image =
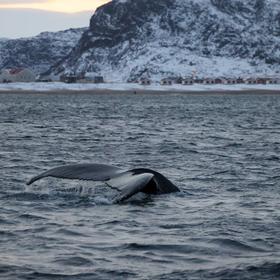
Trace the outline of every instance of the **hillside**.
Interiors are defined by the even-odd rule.
[[[29,68],[33,70],[38,74],[47,70],[53,65],[66,57],[78,42],[86,28],[81,28],[77,29],[73,29],[57,32],[44,32],[34,37],[15,39],[10,40],[6,39],[0,40],[0,69],[5,68],[13,68],[18,67],[25,68]]]
[[[199,76],[228,76],[251,75],[262,75],[278,73],[280,64],[280,1],[271,0],[149,0],[115,0],[98,8],[91,19],[89,29],[83,33],[81,40],[68,56],[60,63],[51,68],[49,72],[56,73],[74,72],[79,73],[89,71],[104,76],[106,80],[121,81],[147,76],[157,80],[166,76],[188,76],[194,72]]]

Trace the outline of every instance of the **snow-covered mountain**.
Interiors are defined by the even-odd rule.
[[[88,71],[104,76],[106,80],[117,81],[138,78],[142,76],[147,76],[157,80],[167,76],[188,76],[195,72],[199,76],[231,76],[263,74],[276,74],[280,69],[280,0],[114,0],[97,9],[91,19],[89,29],[83,33],[82,38],[70,54],[60,63],[52,67],[49,71],[55,74],[69,72],[81,73]]]
[[[65,58],[69,54],[72,49],[78,42],[86,28],[79,28],[77,29],[70,29],[65,31],[55,32],[44,32],[35,37],[16,39],[6,39],[0,40],[0,69],[5,68],[14,68],[16,67],[29,68],[33,70],[38,74],[47,70],[53,65]]]

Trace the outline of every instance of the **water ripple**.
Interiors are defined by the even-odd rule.
[[[165,93],[152,95],[106,94],[59,94],[1,94],[0,139],[0,279],[77,279],[81,280],[104,279],[183,279],[280,280],[280,247],[279,168],[280,100],[278,95],[169,95]],[[180,187],[181,193],[152,197],[138,198],[120,205],[112,204],[116,193],[103,185],[87,182],[47,179],[38,182],[29,188],[24,183],[32,176],[54,166],[79,162],[95,162],[111,164],[124,168],[143,167],[153,168],[164,174]]]

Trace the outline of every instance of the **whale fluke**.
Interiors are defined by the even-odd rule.
[[[124,172],[120,169],[116,167],[107,165],[99,164],[77,164],[75,165],[68,165],[55,168],[49,170],[31,179],[26,185],[30,185],[36,181],[46,177],[52,177],[66,179],[88,180],[97,181],[106,181],[114,177],[118,174]]]
[[[127,199],[140,192],[146,193],[144,192],[147,191],[147,187],[152,181],[152,177],[153,179],[154,175],[150,173],[142,173],[144,174],[139,174],[132,176],[130,174],[126,174],[123,176],[118,177],[108,182],[108,185],[119,189],[120,191],[119,195],[114,199],[114,202],[118,203],[123,201]]]
[[[174,184],[161,174],[153,170],[142,168],[125,171],[117,167],[101,164],[78,164],[74,165],[67,165],[51,169],[31,179],[26,185],[29,185],[45,177],[51,177],[67,179],[89,180],[105,182],[110,187],[118,190],[120,194],[116,197],[115,202],[121,202],[129,198],[135,194],[141,192],[148,194],[162,194],[174,192],[178,192],[179,190]]]

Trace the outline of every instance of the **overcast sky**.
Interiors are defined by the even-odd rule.
[[[103,0],[0,0],[0,8],[22,8],[41,9],[50,11],[54,11],[70,13],[78,12],[83,11],[93,10],[97,7],[109,1]]]
[[[0,0],[0,38],[16,38],[36,35],[43,31],[56,31],[71,28],[88,26],[90,18],[96,8],[101,5],[110,1],[106,0]]]

